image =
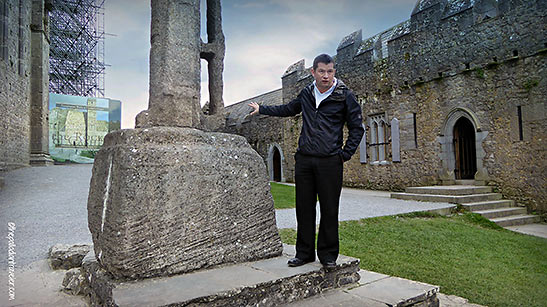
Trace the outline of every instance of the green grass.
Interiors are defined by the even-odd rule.
[[[440,286],[443,293],[464,297],[475,303],[491,306],[547,306],[547,292],[544,287],[547,280],[547,240],[540,238],[515,233],[504,229],[476,214],[467,213],[462,215],[445,217],[428,214],[414,214],[391,217],[384,217],[342,222],[340,228],[340,253],[361,259],[361,268],[367,270],[410,279]],[[296,232],[292,229],[281,229],[280,233],[283,241],[289,244],[295,244]]]
[[[281,184],[275,182],[271,182],[270,185],[271,189],[271,193],[273,197],[274,201],[274,205],[275,209],[282,209],[295,208],[295,190],[294,186],[292,186]]]

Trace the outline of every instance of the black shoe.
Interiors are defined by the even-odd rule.
[[[298,258],[293,258],[288,261],[288,266],[291,267],[296,267],[301,266],[308,263],[313,262],[313,260],[305,260]]]
[[[336,267],[336,262],[334,261],[324,261],[326,262],[321,262],[324,268],[327,269],[332,269]]]

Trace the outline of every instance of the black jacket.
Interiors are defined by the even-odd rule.
[[[306,155],[325,157],[336,155],[341,155],[344,161],[349,160],[356,150],[360,142],[364,132],[362,121],[361,109],[353,93],[342,81],[337,80],[337,84],[333,92],[316,107],[313,84],[306,86],[295,99],[286,104],[277,106],[260,106],[259,110],[260,114],[285,117],[292,116],[302,112],[303,123],[297,152]],[[346,122],[349,132],[345,146],[343,146],[343,127]]]

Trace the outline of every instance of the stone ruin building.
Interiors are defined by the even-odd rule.
[[[358,152],[346,165],[344,178],[346,186],[388,190],[401,190],[406,187],[439,184],[461,179],[476,179],[494,186],[506,197],[526,205],[529,210],[547,211],[546,127],[545,96],[547,89],[545,57],[547,53],[547,2],[540,0],[523,1],[515,0],[418,0],[409,19],[370,38],[363,38],[359,30],[341,40],[335,56],[337,76],[353,90],[361,104],[366,132]],[[294,159],[301,122],[301,117],[282,119],[263,116],[245,117],[249,110],[246,103],[253,101],[269,105],[287,103],[296,96],[301,88],[314,80],[302,60],[288,67],[282,78],[282,88],[227,107],[227,131],[244,135],[267,163],[271,181],[294,181]]]
[[[0,2],[0,112],[1,116],[0,121],[0,177],[4,171],[32,164],[46,164],[52,162],[48,154],[48,74],[49,46],[48,17],[46,5],[46,1],[4,1]]]

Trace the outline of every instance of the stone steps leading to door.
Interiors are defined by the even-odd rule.
[[[434,194],[412,193],[392,193],[391,198],[407,200],[413,200],[435,202],[446,202],[450,203],[459,204],[486,201],[498,200],[502,198],[502,195],[498,193],[470,194],[466,195],[452,195]]]
[[[469,203],[464,204],[460,204],[465,210],[473,212],[477,211],[486,210],[490,210],[494,209],[511,207],[515,207],[515,204],[513,200],[509,200],[501,199],[502,200],[485,201]]]
[[[524,215],[519,215],[502,217],[490,219],[493,222],[497,224],[502,227],[514,226],[519,225],[531,224],[535,223],[539,223],[541,220],[540,216],[522,214]]]
[[[492,193],[492,187],[486,186],[460,185],[447,185],[445,186],[439,186],[417,187],[410,187],[405,189],[405,193],[418,194],[425,194],[448,195],[468,195],[473,194]]]
[[[519,215],[524,215],[528,214],[526,208],[522,207],[508,207],[504,208],[501,208],[485,210],[475,211],[473,212],[479,214],[488,219],[493,219],[503,217]]]
[[[528,215],[525,207],[518,207],[513,200],[502,199],[501,193],[492,193],[492,187],[482,185],[474,186],[475,180],[457,180],[455,185],[416,187],[410,187],[406,188],[404,193],[392,193],[391,198],[407,200],[412,200],[434,202],[446,202],[460,205],[465,210],[479,214],[497,224],[503,227],[536,223],[540,222],[540,216]]]

